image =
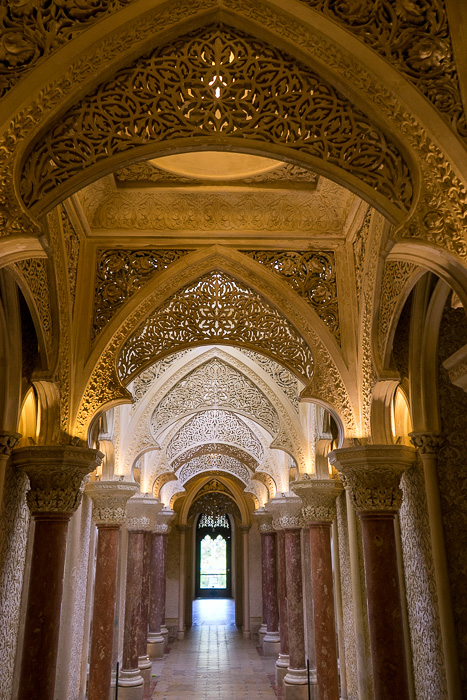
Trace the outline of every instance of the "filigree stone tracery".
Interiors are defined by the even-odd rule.
[[[235,444],[253,455],[259,462],[264,457],[264,451],[261,443],[248,426],[232,412],[224,411],[215,409],[198,413],[182,426],[167,446],[166,451],[167,459],[171,461],[189,446],[205,442],[225,442]]]
[[[257,262],[271,269],[282,277],[318,314],[339,342],[340,336],[335,259],[333,252],[265,251],[248,250],[244,252]]]
[[[298,397],[299,391],[298,380],[290,371],[270,358],[257,352],[242,348],[241,352],[260,366],[274,381],[287,397],[297,412],[299,401]]]
[[[333,521],[336,517],[336,499],[342,493],[343,489],[341,482],[329,479],[325,480],[308,478],[295,482],[291,484],[291,489],[295,494],[301,498],[303,504],[302,511],[302,516],[305,522],[316,522]]]
[[[159,309],[154,312],[128,339],[120,352],[118,370],[121,378],[129,377],[169,348],[176,348],[190,343],[228,343],[259,347],[272,354],[305,377],[311,377],[313,370],[313,358],[309,347],[291,324],[259,294],[224,273],[212,272],[177,292]]]
[[[148,392],[151,387],[164,373],[168,369],[176,362],[189,352],[189,350],[184,350],[166,357],[150,366],[146,368],[132,381],[131,392],[135,402],[133,406],[133,411],[137,406],[138,404]]]
[[[171,264],[188,253],[188,250],[142,249],[128,250],[116,249],[101,249],[97,251],[93,317],[91,335],[92,342],[128,299],[132,297],[150,279],[158,272],[165,269]]]
[[[244,464],[253,471],[257,468],[258,464],[257,460],[247,452],[233,445],[218,443],[202,443],[204,444],[194,446],[186,450],[179,455],[171,462],[170,467],[175,472],[182,466],[193,458],[215,454],[225,455],[233,458]]]
[[[37,311],[39,320],[44,336],[46,342],[47,350],[51,351],[53,330],[52,321],[52,316],[50,306],[50,299],[49,280],[46,260],[37,258],[38,259],[25,259],[15,263],[26,284],[29,288],[33,298]]]
[[[160,48],[122,69],[59,119],[30,151],[23,165],[20,189],[27,206],[38,205],[49,193],[55,195],[62,184],[112,154],[122,153],[138,146],[189,136],[191,140],[213,135],[240,137],[269,142],[271,137],[308,158],[321,158],[351,174],[376,190],[397,208],[408,209],[412,198],[412,185],[409,167],[395,144],[366,116],[324,79],[278,50],[240,32],[226,28],[208,27]]]
[[[158,404],[151,418],[151,424],[154,434],[177,417],[192,411],[208,408],[240,410],[265,426],[275,435],[279,429],[279,418],[273,406],[263,393],[259,390],[251,380],[233,367],[217,358],[213,358],[183,377]]]
[[[92,499],[93,503],[92,518],[97,525],[121,525],[125,522],[126,516],[126,504],[129,499],[140,490],[138,484],[129,482],[109,481],[97,481],[88,483],[85,488],[85,493]]]
[[[66,252],[68,267],[68,277],[72,307],[74,304],[75,293],[76,287],[76,280],[78,261],[80,246],[80,240],[77,234],[74,226],[66,210],[62,205],[60,208],[60,213]]]
[[[178,475],[179,481],[184,484],[193,477],[201,473],[214,471],[219,472],[226,472],[232,474],[242,481],[246,485],[250,480],[250,473],[244,465],[236,459],[227,455],[217,454],[213,454],[202,457],[197,457],[189,461],[183,466]]]
[[[410,262],[390,260],[386,262],[383,275],[383,280],[381,286],[378,326],[378,337],[379,349],[381,356],[385,349],[388,338],[388,333],[390,329],[400,296],[414,272],[418,269],[416,265]]]

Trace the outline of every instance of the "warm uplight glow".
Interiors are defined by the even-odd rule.
[[[406,396],[402,389],[399,387],[396,391],[391,419],[393,436],[395,441],[405,445],[411,445],[409,434],[413,430],[409,406]]]
[[[151,161],[154,165],[161,169],[177,175],[208,180],[234,180],[263,174],[274,170],[282,166],[282,162],[277,160],[244,153],[214,151],[202,152],[193,152],[161,157]],[[221,86],[216,86],[215,91],[216,97],[221,98]]]

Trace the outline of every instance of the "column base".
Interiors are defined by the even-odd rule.
[[[185,631],[183,630],[179,630],[177,633],[177,639],[179,640],[183,640],[185,635]]]
[[[151,676],[152,665],[148,655],[138,657],[138,667],[145,686],[149,685]]]
[[[264,656],[269,657],[277,657],[280,649],[280,635],[278,631],[274,632],[268,632],[264,635],[262,647]]]
[[[162,658],[164,654],[166,642],[162,634],[155,634],[148,637],[147,644],[147,653],[150,658]]]
[[[264,637],[267,633],[267,626],[263,623],[260,627],[258,633],[259,642],[260,646],[262,646]]]
[[[242,634],[243,638],[248,639],[252,638],[251,637],[251,632],[248,630],[246,630],[242,632]]]
[[[279,653],[275,666],[275,680],[277,686],[282,687],[284,678],[287,672],[289,664],[289,655]]]
[[[307,669],[293,669],[289,667],[283,679],[284,694],[285,700],[308,700],[308,678]],[[317,691],[316,678],[312,677],[312,673],[310,670],[310,698],[313,700],[317,700]]]
[[[121,671],[118,679],[118,696],[119,700],[143,700],[144,688],[144,682],[139,669],[123,670]]]
[[[169,632],[168,628],[164,625],[162,625],[161,628],[160,632],[164,639],[165,643],[164,651],[166,651],[168,647]]]

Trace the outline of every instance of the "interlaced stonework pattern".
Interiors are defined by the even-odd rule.
[[[409,210],[413,191],[409,167],[395,143],[366,116],[324,79],[279,50],[245,34],[228,28],[214,26],[188,35],[139,59],[130,66],[123,68],[60,118],[30,150],[23,165],[20,190],[26,205],[46,207],[48,203],[40,201],[49,194],[56,198],[60,186],[89,168],[113,155],[153,143],[189,137],[193,147],[197,140],[208,136],[235,137],[240,143],[245,139],[282,144],[301,154],[304,159],[319,158],[351,174],[389,200],[396,208]]]
[[[136,408],[139,403],[147,393],[153,383],[157,381],[159,377],[163,375],[166,370],[190,351],[184,350],[166,357],[143,370],[134,380],[131,387],[131,392],[135,402],[132,408]]]
[[[163,427],[181,415],[202,409],[215,408],[240,410],[265,426],[275,436],[279,430],[279,418],[273,406],[267,398],[255,385],[250,379],[226,363],[214,358],[183,377],[159,403],[156,407],[151,418],[151,427],[155,435]]]
[[[308,252],[304,253],[295,251],[245,251],[245,253],[259,263],[268,267],[279,274],[295,291],[309,303],[337,339],[340,339],[335,259],[333,252]]]
[[[211,410],[198,413],[184,424],[172,439],[166,449],[167,458],[170,461],[188,447],[194,444],[208,441],[233,443],[255,456],[259,462],[264,456],[263,447],[258,439],[247,425],[232,412],[217,410]]]
[[[214,454],[202,457],[195,458],[182,467],[178,475],[179,480],[183,485],[194,476],[202,472],[210,471],[214,470],[227,472],[235,475],[246,485],[250,480],[250,474],[247,468],[234,458],[223,454]]]
[[[97,254],[93,318],[92,329],[92,340],[95,340],[98,335],[128,299],[135,293],[156,273],[166,268],[172,263],[187,254],[189,250],[167,250],[163,249],[139,250],[131,250],[111,249],[109,250],[99,250]]]
[[[298,396],[299,391],[297,378],[288,370],[270,358],[257,352],[241,348],[242,353],[258,364],[274,381],[287,397],[297,412],[299,403]]]
[[[210,442],[190,447],[180,454],[171,462],[170,467],[175,472],[186,463],[195,458],[213,454],[226,455],[234,458],[254,471],[258,466],[258,460],[249,453],[234,445],[216,442]]]
[[[29,288],[33,297],[41,327],[44,335],[48,351],[51,351],[53,326],[49,297],[49,280],[46,260],[42,259],[25,259],[16,263],[17,268],[25,283]]]
[[[76,279],[80,245],[80,240],[67,212],[63,206],[60,206],[60,212],[61,220],[67,258],[69,286],[72,305],[73,307],[76,288]]]
[[[226,343],[261,349],[274,356],[304,377],[311,378],[313,371],[313,358],[310,348],[289,322],[259,294],[224,273],[212,272],[175,293],[163,306],[152,314],[130,337],[122,348],[118,362],[118,371],[121,379],[129,378],[163,353],[186,345]]]
[[[336,0],[299,0],[305,4],[322,12],[356,35],[398,69],[423,93],[463,139],[467,138],[467,130],[452,47],[444,0],[378,0],[362,0],[353,3]]]

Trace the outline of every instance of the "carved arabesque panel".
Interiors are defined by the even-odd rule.
[[[217,358],[213,358],[183,377],[157,405],[151,418],[151,428],[156,432],[176,418],[188,412],[205,408],[211,408],[241,410],[266,427],[275,435],[279,429],[279,418],[276,411],[268,399],[255,385],[252,380],[248,378],[239,371]]]
[[[166,357],[143,370],[133,381],[131,387],[131,392],[135,402],[132,408],[134,411],[139,403],[144,397],[152,386],[164,373],[168,369],[177,361],[189,352],[189,350],[184,350]]]
[[[255,479],[261,483],[267,488],[268,492],[268,497],[273,498],[276,494],[277,489],[276,484],[274,480],[270,475],[263,472],[257,471],[252,477],[252,479]]]
[[[77,269],[80,246],[80,240],[65,208],[61,205],[60,211],[62,226],[68,265],[68,276],[71,300],[73,307],[75,297]]]
[[[255,456],[259,462],[265,454],[261,443],[248,426],[232,412],[217,410],[211,410],[198,413],[183,425],[171,440],[166,449],[167,459],[171,461],[189,446],[203,442],[225,442],[235,444]]]
[[[202,343],[225,343],[259,347],[271,354],[305,377],[311,377],[313,370],[313,357],[310,349],[304,340],[278,310],[268,304],[262,296],[224,273],[212,272],[175,293],[132,334],[121,350],[118,362],[118,369],[121,379],[127,378],[168,350],[189,344]]]
[[[452,47],[447,15],[444,0],[380,0],[376,3],[372,0],[363,0],[353,3],[334,0],[301,0],[299,1],[322,12],[356,35],[405,75],[430,101],[463,140],[467,137],[467,131],[457,72]]]
[[[260,366],[262,370],[269,375],[288,398],[290,402],[298,413],[299,395],[299,387],[297,378],[287,369],[267,356],[248,349],[241,348],[241,352]]]
[[[196,457],[208,455],[215,453],[229,456],[244,464],[254,471],[258,465],[258,461],[248,453],[234,445],[212,442],[188,448],[179,455],[170,463],[170,467],[175,472],[184,464]]]
[[[361,302],[361,293],[363,285],[363,279],[365,259],[366,245],[368,238],[371,220],[372,208],[369,206],[362,224],[357,233],[353,242],[354,262],[355,268],[356,288],[357,300],[360,307]]]
[[[381,287],[378,326],[378,341],[380,357],[382,357],[388,338],[388,333],[391,328],[393,318],[400,295],[404,290],[409,280],[417,268],[417,265],[409,262],[391,260],[386,262]]]
[[[49,282],[46,259],[25,259],[15,263],[26,284],[30,290],[37,310],[40,323],[44,336],[48,353],[50,352],[53,338],[52,337],[53,332],[52,319],[49,300]]]
[[[56,194],[62,184],[110,156],[134,150],[138,146],[189,137],[194,145],[197,139],[218,136],[278,143],[311,158],[323,159],[357,178],[386,198],[398,209],[409,209],[413,192],[409,166],[393,141],[380,130],[378,126],[326,81],[307,67],[275,48],[236,30],[215,26],[199,30],[158,49],[116,72],[113,77],[69,110],[31,147],[22,169],[20,191],[26,204],[32,208],[50,193]]]
[[[328,327],[332,334],[340,341],[340,333],[338,309],[337,287],[335,265],[335,257],[333,251],[319,252],[277,251],[259,251],[249,250],[244,252],[257,262],[271,269],[278,274],[313,308]]]
[[[236,459],[227,455],[213,453],[202,457],[197,457],[189,461],[182,467],[178,475],[179,481],[183,484],[196,475],[205,472],[215,471],[226,472],[232,474],[242,481],[246,486],[250,480],[250,472],[243,464]]]
[[[146,282],[153,277],[155,273],[165,269],[172,263],[187,254],[189,250],[174,250],[156,249],[144,250],[100,249],[97,253],[93,317],[91,335],[92,342],[107,325],[124,303],[143,287]]]

